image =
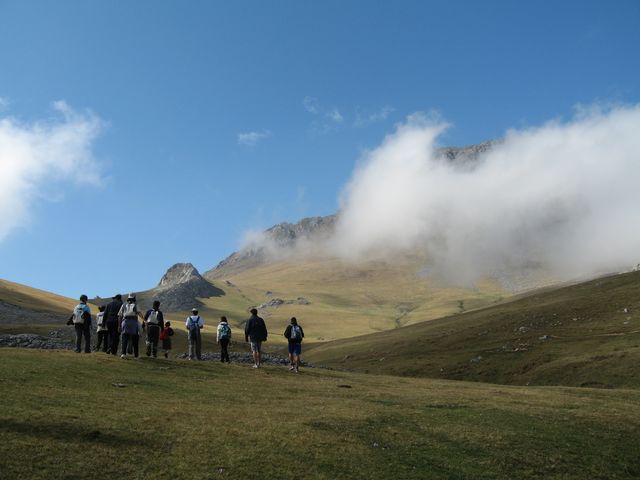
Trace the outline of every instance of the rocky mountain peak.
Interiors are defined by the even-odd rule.
[[[284,222],[276,225],[265,231],[265,236],[280,246],[292,246],[298,240],[302,238],[309,238],[324,234],[329,234],[334,228],[337,217],[335,214],[323,217],[318,216],[305,218],[294,224]]]
[[[169,288],[178,285],[188,283],[194,281],[204,280],[197,269],[190,263],[177,263],[168,269],[161,279],[157,287],[158,288]]]

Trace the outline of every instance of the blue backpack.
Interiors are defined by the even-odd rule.
[[[231,330],[228,324],[229,323],[221,323],[220,339],[225,339],[230,337],[231,335]]]

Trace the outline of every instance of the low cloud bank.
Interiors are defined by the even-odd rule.
[[[417,248],[427,254],[439,275],[458,283],[470,282],[487,275],[497,276],[529,269],[540,269],[560,280],[631,267],[640,260],[640,105],[605,109],[582,110],[569,122],[553,121],[540,127],[508,131],[503,139],[472,163],[457,163],[437,155],[438,139],[448,125],[419,113],[411,116],[383,141],[380,146],[364,155],[342,195],[340,214],[333,237],[328,244],[332,253],[348,260],[358,260],[390,256]]]
[[[79,184],[98,183],[98,165],[92,153],[93,142],[103,128],[103,122],[96,116],[89,112],[80,113],[72,109],[64,101],[58,101],[52,105],[58,117],[49,120],[24,123],[8,116],[0,117],[0,241],[16,229],[22,227],[29,222],[31,208],[37,200],[54,200],[59,198],[62,192],[62,185],[69,182]]]

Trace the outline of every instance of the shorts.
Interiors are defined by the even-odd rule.
[[[298,357],[301,353],[301,343],[290,343],[289,342],[288,347],[289,354],[298,355]]]
[[[261,347],[262,341],[255,341],[251,340],[250,342],[251,350],[252,353],[260,353],[261,351]]]

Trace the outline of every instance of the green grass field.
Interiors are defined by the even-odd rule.
[[[547,479],[632,478],[639,477],[640,391],[552,387],[514,387],[451,381],[407,378],[307,369],[297,376],[278,366],[255,370],[243,365],[167,360],[123,360],[98,354],[80,355],[67,352],[1,349],[0,432],[0,477],[39,479],[113,478],[142,479],[213,479],[217,478],[320,479],[450,479],[543,478]]]

